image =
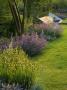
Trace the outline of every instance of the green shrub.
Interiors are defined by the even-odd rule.
[[[4,83],[8,83],[12,84],[13,83],[17,83],[22,84],[22,87],[27,90],[32,86],[33,82],[33,72],[32,74],[33,70],[33,65],[31,61],[30,62],[24,52],[18,49],[8,49],[4,51],[2,51],[4,52],[0,54],[0,80]]]

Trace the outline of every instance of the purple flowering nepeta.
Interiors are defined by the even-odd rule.
[[[31,35],[27,33],[28,34],[23,34],[22,36],[18,37],[15,38],[13,42],[13,47],[18,46],[20,46],[28,55],[32,56],[37,54],[41,52],[42,48],[43,49],[47,42],[46,39],[42,38],[38,38],[40,37],[35,33],[32,33]]]
[[[38,35],[44,37],[48,40],[53,40],[60,36],[61,36],[62,29],[61,29],[60,25],[56,23],[48,24],[40,23],[42,24],[35,24],[31,26],[29,31],[30,33],[33,32],[37,32]]]
[[[10,40],[6,38],[0,38],[0,51],[2,51],[8,48],[9,46]]]

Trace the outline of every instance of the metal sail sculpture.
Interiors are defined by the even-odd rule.
[[[49,12],[48,16],[52,17],[54,21],[54,22],[61,23],[62,23],[63,20],[54,14],[50,13]]]

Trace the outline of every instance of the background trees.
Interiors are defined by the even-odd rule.
[[[64,0],[15,0],[16,2],[17,8],[18,6],[18,11],[19,11],[21,16],[22,26],[23,32],[25,27],[26,28],[34,19],[34,18],[44,16],[48,14],[49,12],[53,12],[54,11],[55,13],[57,7],[58,8],[63,8],[63,9],[67,8],[67,0],[62,1]],[[15,28],[16,30],[16,26],[13,20],[12,21],[12,17],[8,2],[8,0],[3,1],[5,0],[0,0],[0,23],[3,23],[1,22],[6,23],[7,23],[7,28],[6,25],[2,24],[1,26],[0,24],[0,27],[3,26],[5,27],[0,29],[4,29],[6,26],[6,29],[4,30],[0,30],[0,32],[7,32],[7,34],[10,30],[10,33],[15,33],[16,32]],[[14,0],[10,0],[12,1]]]

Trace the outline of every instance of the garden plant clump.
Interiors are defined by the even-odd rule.
[[[7,38],[0,38],[0,50],[1,52],[5,49],[9,48],[10,40]]]
[[[40,24],[35,24],[31,26],[29,31],[30,33],[34,32],[38,32],[36,33],[41,37],[43,37],[47,39],[48,40],[53,40],[61,36],[62,32],[62,29],[59,24],[55,23],[47,24],[42,23]]]
[[[33,63],[29,60],[28,59],[26,55],[23,51],[24,50],[21,50],[17,48],[13,49],[12,48],[10,49],[4,50],[4,52],[0,53],[0,82],[4,84],[6,83],[6,84],[10,83],[8,84],[13,84],[14,83],[22,86],[23,90],[29,90],[33,84],[34,74],[34,68],[33,70],[34,66]]]
[[[44,48],[47,43],[47,40],[43,38],[39,38],[39,37],[36,33],[32,33],[31,35],[27,33],[28,34],[23,34],[22,36],[18,37],[16,37],[13,41],[13,47],[16,47],[17,45],[21,47],[29,56],[33,56],[39,54],[43,48]]]

